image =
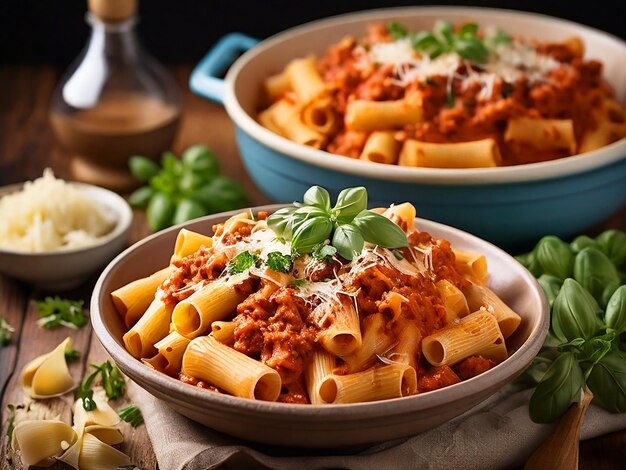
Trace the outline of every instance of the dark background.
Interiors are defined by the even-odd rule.
[[[244,0],[142,0],[140,4],[139,36],[147,49],[164,62],[196,62],[215,40],[228,32],[240,31],[259,38],[264,38],[289,27],[328,16],[359,10],[384,7],[429,4],[434,2],[357,0],[346,1],[336,0],[280,1]],[[67,64],[79,53],[87,39],[88,28],[84,21],[87,0],[0,0],[0,63],[50,63]],[[440,4],[487,6],[533,11],[568,19],[604,30],[621,37],[626,37],[626,0],[616,1],[512,0],[490,1],[479,0],[467,1],[457,0],[450,2],[436,2]]]

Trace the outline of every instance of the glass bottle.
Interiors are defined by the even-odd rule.
[[[91,36],[85,49],[70,68],[56,88],[51,104],[50,119],[58,139],[71,156],[70,168],[75,179],[123,192],[138,185],[128,171],[127,159],[133,155],[143,155],[156,160],[161,153],[169,148],[174,138],[180,116],[181,100],[176,84],[167,71],[141,48],[135,35],[137,0],[88,0],[89,11],[85,17],[91,28]]]

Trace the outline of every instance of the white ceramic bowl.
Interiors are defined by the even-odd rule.
[[[487,257],[491,275],[490,287],[523,318],[521,327],[506,341],[511,353],[508,359],[494,368],[467,381],[438,390],[409,397],[376,402],[325,406],[287,404],[252,400],[214,393],[188,385],[146,366],[129,354],[124,347],[122,337],[126,331],[111,299],[110,292],[136,279],[147,276],[168,264],[179,228],[210,234],[212,225],[239,211],[229,213],[208,216],[155,234],[132,246],[121,254],[105,269],[97,283],[91,300],[91,317],[94,330],[99,340],[123,372],[139,385],[177,411],[193,420],[218,430],[247,440],[276,445],[314,448],[351,446],[383,441],[415,434],[433,428],[471,408],[519,375],[529,364],[541,348],[549,327],[549,313],[543,292],[533,276],[508,254],[491,244],[459,230],[422,219],[416,219],[417,227],[437,237],[450,240],[458,249],[482,253]],[[280,205],[253,209],[274,211]]]
[[[79,285],[123,250],[126,246],[132,220],[132,211],[129,205],[122,197],[111,191],[96,186],[79,183],[70,183],[78,187],[96,201],[114,213],[116,218],[116,224],[112,231],[103,237],[97,244],[80,248],[70,248],[40,253],[23,252],[0,247],[0,272],[48,291],[58,291],[67,290]],[[23,187],[21,183],[0,188],[0,197],[18,191]]]

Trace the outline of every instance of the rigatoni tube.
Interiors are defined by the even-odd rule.
[[[274,401],[279,397],[281,386],[281,380],[279,374],[273,369],[221,343],[211,336],[204,336],[195,339],[190,343],[184,355],[182,369],[184,373],[209,383],[224,390],[229,393],[238,397],[270,401]]]

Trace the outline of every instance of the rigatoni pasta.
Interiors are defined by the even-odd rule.
[[[367,216],[377,217],[406,237],[406,246],[392,249],[365,242],[350,260],[341,256],[329,239],[305,254],[296,253],[292,242],[276,235],[266,213],[243,212],[214,227],[212,237],[185,231],[178,236],[169,276],[156,289],[151,282],[145,284],[154,298],[142,316],[123,337],[128,351],[148,366],[191,385],[243,398],[320,405],[400,398],[445,386],[444,382],[422,386],[418,379],[434,367],[447,365],[467,379],[472,370],[486,371],[508,357],[506,342],[522,319],[488,288],[487,260],[482,254],[459,251],[415,227],[415,207],[406,203],[376,210]]]
[[[438,21],[450,36],[443,45],[440,30],[412,32],[388,24],[371,24],[361,39],[350,35],[331,45],[320,58],[313,55],[293,59],[263,81],[258,120],[263,126],[288,139],[336,154],[371,162],[413,167],[465,169],[515,165],[552,160],[600,148],[626,136],[626,110],[614,99],[612,89],[603,79],[601,62],[584,59],[585,47],[581,37],[568,37],[558,41],[548,41],[509,34],[505,31],[468,21],[455,25]],[[283,118],[288,115],[292,126]]]

